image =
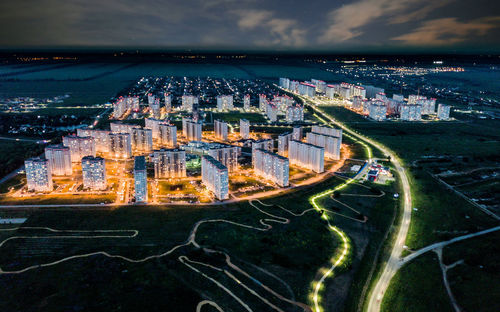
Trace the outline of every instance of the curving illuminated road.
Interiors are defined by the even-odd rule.
[[[374,312],[380,311],[381,302],[384,294],[387,289],[392,278],[398,270],[400,258],[406,239],[411,219],[411,194],[409,180],[402,163],[394,152],[377,142],[352,130],[340,122],[330,116],[314,105],[308,105],[315,111],[320,114],[330,123],[340,128],[346,133],[358,139],[371,145],[381,151],[385,156],[389,156],[401,181],[404,201],[403,202],[403,214],[395,242],[389,258],[384,267],[381,275],[374,287],[369,298],[367,311]],[[311,100],[301,97],[306,105]],[[371,154],[369,158],[371,159]]]

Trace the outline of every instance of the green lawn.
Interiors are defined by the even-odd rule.
[[[437,311],[444,312],[453,310],[448,298],[442,279],[442,275],[437,257],[434,253],[429,253],[418,258],[412,262],[404,266],[393,278],[389,287],[386,292],[381,305],[381,311],[387,312],[398,311],[414,312],[429,311]]]

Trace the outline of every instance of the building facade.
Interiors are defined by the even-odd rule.
[[[85,189],[96,190],[105,190],[107,186],[106,181],[106,172],[105,159],[100,157],[85,156],[87,157],[82,158],[82,166],[83,186]]]
[[[186,177],[186,153],[184,150],[176,149],[162,149],[153,151],[153,158],[155,177],[156,179],[171,178],[179,178]]]
[[[314,145],[319,146],[324,148],[324,155],[328,158],[334,160],[340,160],[341,138],[328,135],[320,134],[312,132],[308,132],[306,136],[307,143]]]
[[[202,156],[202,163],[201,167],[202,173],[202,183],[214,194],[217,199],[222,200],[229,198],[229,186],[228,169],[221,163],[210,156]]]
[[[71,159],[72,162],[80,162],[83,157],[88,156],[96,156],[95,141],[93,138],[88,136],[84,137],[70,135],[63,137],[63,145],[70,149]]]
[[[228,137],[228,125],[226,122],[218,120],[215,120],[214,123],[214,134],[216,139],[220,140],[227,141]]]
[[[256,157],[253,165],[254,173],[262,177],[275,183],[281,187],[285,187],[289,186],[289,162],[288,158],[279,155],[262,149],[257,149],[255,153]]]
[[[29,191],[44,192],[51,192],[53,189],[52,173],[50,163],[48,159],[42,158],[31,158],[25,161],[25,168],[27,183],[27,187]]]
[[[148,193],[147,172],[146,161],[144,156],[136,156],[134,159],[134,174],[135,196],[135,200],[140,203],[144,203],[148,201]]]
[[[291,164],[319,173],[324,172],[324,148],[319,146],[292,140],[289,145],[288,157]]]
[[[248,120],[244,119],[240,119],[240,135],[242,139],[249,139],[250,135],[250,123]]]
[[[112,133],[109,135],[110,139],[110,153],[113,158],[120,159],[125,159],[130,158],[132,155],[131,134],[127,133]]]
[[[182,126],[183,136],[189,141],[201,141],[202,137],[202,123],[188,118],[183,118],[182,121]]]
[[[45,147],[45,157],[49,162],[53,175],[64,176],[68,176],[72,174],[72,165],[70,148],[62,145],[53,145]]]

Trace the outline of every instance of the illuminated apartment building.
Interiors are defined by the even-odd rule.
[[[111,157],[119,159],[125,159],[130,158],[132,155],[131,134],[127,133],[113,133],[109,135],[110,139],[110,151]]]
[[[255,151],[258,149],[263,149],[268,151],[273,152],[274,146],[274,141],[271,139],[267,139],[265,140],[261,140],[253,142],[251,147],[252,149],[252,164],[255,157]]]
[[[107,186],[106,181],[106,174],[105,159],[98,157],[87,156],[82,159],[82,164],[83,186],[85,189],[96,190],[105,190]]]
[[[372,102],[369,107],[369,117],[374,120],[378,121],[382,121],[386,119],[387,109],[386,105],[383,102],[379,101],[372,101]]]
[[[320,134],[322,134],[337,137],[342,138],[342,129],[338,129],[327,127],[313,125],[311,131],[312,132]]]
[[[247,94],[244,96],[243,103],[243,107],[245,111],[249,111],[251,107],[251,99],[249,94]]]
[[[293,128],[292,135],[292,139],[297,141],[301,141],[303,137],[303,128],[300,126],[294,126]]]
[[[144,156],[136,156],[134,159],[134,176],[135,194],[135,198],[136,202],[144,203],[148,201],[148,193],[147,172],[146,161]]]
[[[219,111],[226,110],[233,110],[234,108],[233,99],[233,95],[219,95],[216,97],[217,103],[217,108]]]
[[[161,112],[160,99],[156,97],[152,103],[149,103],[149,107],[150,111],[152,117],[157,119],[160,118],[161,118]]]
[[[240,135],[242,138],[243,139],[248,139],[250,136],[250,123],[248,120],[244,119],[240,119]]]
[[[278,137],[278,154],[282,156],[287,157],[288,153],[289,143],[293,138],[293,134],[291,133],[283,133],[285,134],[280,134]]]
[[[191,119],[187,118],[183,118],[182,121],[182,126],[183,136],[189,141],[201,141],[202,137],[202,123],[199,121],[195,121]]]
[[[289,122],[303,121],[304,119],[304,114],[303,107],[300,105],[297,105],[293,106],[289,106],[286,111],[286,120]]]
[[[132,132],[131,139],[131,143],[133,151],[140,152],[148,152],[152,151],[153,148],[152,129],[134,128]]]
[[[262,177],[267,180],[271,181],[282,187],[287,187],[289,184],[289,162],[288,158],[279,155],[262,149],[257,149],[255,153],[256,158],[253,164],[254,173]]]
[[[228,193],[229,193],[228,180],[228,169],[221,163],[210,156],[202,156],[202,163],[201,167],[202,175],[202,182],[207,188],[207,189],[213,193],[217,199],[222,200],[229,198]]]
[[[62,145],[53,145],[45,147],[45,157],[49,162],[51,169],[53,175],[63,176],[68,174],[68,176],[72,174],[72,165],[70,148]]]
[[[220,144],[216,146],[211,147],[207,150],[207,154],[223,164],[227,168],[229,172],[235,172],[238,168],[238,158],[241,154],[241,148],[237,146],[225,145]]]
[[[290,164],[299,166],[300,167],[311,170],[318,173],[322,173],[324,170],[324,148],[314,145],[293,140],[289,143],[288,159],[289,157]]]
[[[324,148],[324,153],[325,157],[335,160],[340,160],[341,138],[339,137],[331,136],[312,132],[308,132],[306,136],[307,143],[314,145],[319,146]]]
[[[159,125],[159,144],[166,147],[170,148],[174,148],[177,144],[177,126],[166,123],[163,123]]]
[[[217,120],[215,120],[214,123],[214,130],[215,138],[219,140],[227,141],[228,137],[228,124],[225,122]]]
[[[166,122],[163,120],[151,118],[146,118],[145,121],[145,128],[153,130],[152,131],[152,135],[153,139],[155,142],[159,140],[159,125]]]
[[[25,160],[25,169],[27,182],[27,186],[28,190],[32,191],[41,192],[49,192],[53,190],[52,173],[50,164],[49,160],[42,158],[32,158]]]
[[[83,157],[88,156],[96,156],[95,142],[94,138],[89,136],[83,137],[71,135],[63,137],[63,145],[70,148],[71,160],[73,162],[80,162]]]
[[[278,110],[277,106],[272,103],[267,103],[266,110],[266,114],[270,121],[272,122],[276,122],[277,120],[277,116]]]
[[[182,110],[189,112],[193,112],[194,108],[198,105],[199,100],[197,96],[191,95],[183,95],[182,98]]]
[[[290,79],[288,78],[279,78],[279,86],[286,89],[289,89],[290,85]]]
[[[442,104],[439,104],[438,107],[437,112],[437,116],[439,120],[449,120],[450,110],[451,106]]]
[[[316,94],[316,86],[313,84],[308,83],[304,82],[299,83],[298,92],[301,96],[302,95],[310,97],[314,97]]]
[[[161,178],[179,178],[186,177],[186,153],[184,150],[174,149],[162,149],[153,151],[153,158],[155,177],[156,179]]]
[[[165,92],[164,95],[164,103],[166,112],[171,112],[172,110],[172,94]]]
[[[141,128],[141,126],[132,124],[128,124],[120,122],[114,122],[110,123],[110,128],[112,133],[128,133],[131,135],[133,134],[133,130],[137,128]]]
[[[267,107],[268,103],[268,101],[266,95],[262,94],[261,94],[259,96],[259,108],[262,112],[266,112]]]
[[[400,120],[407,121],[419,121],[421,120],[422,110],[422,106],[417,104],[404,104],[399,107],[400,116]]]
[[[110,152],[110,139],[109,134],[110,136],[111,131],[107,130],[99,130],[86,128],[80,129],[80,128],[76,130],[79,137],[90,137],[94,139],[95,152],[104,153],[106,154]],[[94,156],[96,155],[91,155]]]

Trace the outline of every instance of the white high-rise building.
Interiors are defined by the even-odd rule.
[[[131,134],[127,133],[113,133],[109,135],[110,139],[110,153],[113,158],[117,158],[124,159],[130,158],[132,155]]]
[[[133,130],[137,128],[141,128],[141,126],[132,124],[128,124],[120,122],[114,122],[110,123],[110,128],[112,133],[128,133],[131,135],[133,134]]]
[[[193,110],[198,104],[199,100],[197,96],[191,95],[183,95],[182,98],[182,110],[190,112],[193,112]]]
[[[66,175],[68,176],[72,174],[72,165],[70,148],[62,145],[52,145],[45,148],[45,157],[49,162],[51,169],[53,175],[58,175],[62,176]]]
[[[314,97],[316,94],[316,86],[313,84],[308,83],[304,82],[301,82],[298,87],[298,92],[301,96],[302,95],[310,97]]]
[[[305,168],[321,174],[324,170],[324,148],[319,146],[318,146],[293,140],[289,144],[288,159],[289,157],[290,164]]]
[[[143,128],[134,128],[132,132],[131,139],[132,143],[131,141],[132,148],[134,151],[141,152],[148,152],[152,151],[153,147],[153,140],[152,131],[151,129]]]
[[[409,121],[419,121],[421,120],[422,110],[421,112],[422,107],[421,105],[415,104],[404,104],[399,107],[400,113],[400,120]]]
[[[354,96],[352,99],[352,106],[351,108],[358,111],[362,110],[363,100],[364,99],[360,96]]]
[[[315,79],[311,79],[311,82],[315,85],[316,89],[316,92],[321,93],[325,93],[326,89],[326,82],[325,82],[321,80]]]
[[[201,141],[202,137],[202,123],[199,121],[195,121],[191,119],[186,118],[182,118],[182,126],[183,136],[189,141]]]
[[[155,95],[151,94],[153,93],[148,93],[148,106],[150,106],[154,103],[156,99]]]
[[[163,123],[159,125],[159,144],[160,144],[169,148],[174,148],[177,144],[177,126],[166,123]]]
[[[338,87],[338,85],[334,85],[330,84],[326,86],[325,92],[325,96],[330,99],[334,99],[336,92],[337,94],[336,90]]]
[[[152,117],[157,119],[161,118],[161,110],[160,99],[155,97],[154,101],[153,102],[149,104],[149,107],[151,114]]]
[[[327,135],[312,132],[308,132],[306,136],[307,143],[314,145],[319,146],[324,148],[324,156],[333,160],[340,160],[341,138],[333,136]]]
[[[213,157],[216,160],[220,162],[226,167],[227,167],[229,172],[233,172],[237,170],[239,165],[238,158],[241,154],[241,148],[237,146],[224,145],[208,149],[208,155]]]
[[[152,136],[154,141],[158,141],[159,139],[159,125],[165,122],[166,121],[152,118],[146,118],[145,121],[145,128],[153,130],[152,131]]]
[[[268,103],[266,108],[266,112],[267,116],[271,122],[276,122],[277,120],[277,116],[278,110],[277,106],[272,103]]]
[[[25,161],[25,169],[27,181],[27,186],[28,190],[32,191],[41,192],[49,192],[53,190],[52,173],[50,164],[49,160],[42,158],[30,158]]]
[[[122,117],[131,109],[129,101],[122,97],[119,97],[113,104],[113,118],[117,119]]]
[[[248,120],[244,119],[240,119],[240,135],[242,138],[243,139],[248,139],[250,136],[250,123]]]
[[[179,178],[186,177],[186,153],[184,150],[176,149],[162,149],[153,151],[153,158],[155,177],[156,179],[161,178]]]
[[[202,156],[202,182],[207,188],[209,190],[214,193],[215,197],[220,200],[228,199],[229,188],[228,169],[221,163],[210,156]]]
[[[404,96],[401,94],[393,94],[393,100],[400,101],[398,102],[403,102],[404,100]]]
[[[315,133],[327,135],[337,137],[342,138],[342,129],[337,129],[328,127],[313,125],[311,131]]]
[[[249,111],[251,106],[251,101],[250,101],[251,99],[249,94],[246,94],[244,97],[243,103],[243,107],[245,111]]]
[[[280,134],[278,137],[278,154],[282,156],[287,157],[288,153],[289,143],[293,138],[293,134],[291,133],[283,133],[285,134]]]
[[[379,103],[380,102],[373,102],[370,104],[369,111],[369,117],[374,120],[378,121],[382,121],[386,119],[387,108],[383,102]]]
[[[263,111],[261,112],[266,112],[267,107],[268,103],[268,101],[266,95],[262,94],[260,94],[259,97],[259,110]]]
[[[291,92],[298,93],[299,85],[300,84],[299,81],[290,81],[290,85],[289,89]]]
[[[437,112],[437,116],[439,120],[449,120],[450,110],[451,106],[443,104],[439,104],[438,107]]]
[[[219,111],[226,110],[233,110],[234,108],[233,99],[233,95],[218,95],[216,99],[217,99],[217,108]]]
[[[296,105],[294,106],[290,106],[287,108],[286,115],[286,120],[289,122],[303,121],[304,120],[304,116],[303,107],[300,105]]]
[[[217,120],[215,120],[214,123],[214,130],[215,138],[219,140],[227,141],[228,137],[228,124],[225,122]]]
[[[363,87],[365,88],[366,92],[366,98],[371,99],[376,97],[376,94],[380,93],[384,93],[385,91],[383,88],[375,87],[371,85],[364,85]]]
[[[301,141],[303,137],[303,128],[300,126],[294,126],[293,128],[292,135],[292,139],[297,141]]]
[[[416,103],[416,104],[420,104],[422,107],[422,114],[427,115],[434,114],[435,112],[436,106],[435,108],[436,103],[436,99],[434,98],[428,99],[425,97],[422,98],[417,100]]]
[[[252,163],[255,158],[255,151],[258,149],[263,149],[268,151],[273,152],[274,146],[274,141],[271,139],[264,139],[266,140],[261,140],[253,142],[251,147],[252,149]]]
[[[289,89],[290,85],[290,79],[288,78],[279,78],[279,86],[286,89]]]
[[[76,130],[79,137],[93,137],[95,146],[95,151],[101,153],[106,153],[104,154],[110,153],[110,148],[111,146],[109,134],[110,136],[111,131],[107,130],[98,130],[94,129],[84,128],[82,129],[80,128]],[[94,154],[90,156],[95,156]]]
[[[282,187],[287,187],[289,184],[289,162],[288,158],[279,155],[262,149],[257,149],[255,154],[256,158],[253,164],[254,173],[264,178],[273,182]]]
[[[106,183],[106,174],[105,159],[98,157],[87,156],[82,159],[82,164],[83,186],[85,189],[96,190],[105,190],[107,186]]]
[[[95,142],[93,138],[88,136],[84,137],[71,135],[63,137],[63,145],[70,148],[71,160],[73,162],[80,162],[84,156],[96,156]]]
[[[144,203],[148,201],[148,193],[147,172],[146,161],[144,156],[136,156],[134,159],[134,176],[135,194],[135,198],[136,202]]]
[[[165,92],[164,93],[164,101],[165,109],[167,113],[172,111],[172,94]]]

